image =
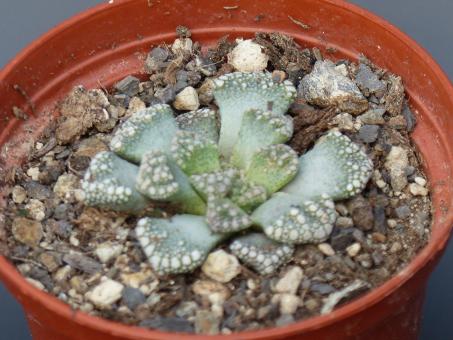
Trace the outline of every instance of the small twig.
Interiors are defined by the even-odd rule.
[[[103,91],[106,95],[108,95],[108,91],[105,87],[98,78],[97,81],[97,82],[99,86]]]
[[[30,97],[27,93],[20,85],[16,84],[13,85],[14,90],[15,90],[21,94],[24,98],[31,109],[33,114],[36,114],[35,106]]]
[[[40,263],[33,260],[20,257],[12,256],[11,255],[11,259],[17,261],[23,262],[26,263],[30,263],[41,268],[46,269],[45,266]]]
[[[33,159],[39,158],[43,156],[49,152],[56,147],[57,143],[56,138],[52,136],[46,144],[46,145],[39,150],[36,151],[32,156]]]
[[[306,30],[310,29],[311,27],[308,25],[299,20],[296,19],[289,15],[288,14],[288,18],[295,24],[301,27]]]
[[[237,5],[235,6],[224,6],[223,8],[226,10],[234,10],[239,8],[239,6]]]

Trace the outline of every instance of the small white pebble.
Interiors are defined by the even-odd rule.
[[[86,296],[92,303],[100,308],[105,308],[110,306],[121,298],[121,294],[123,290],[124,286],[120,283],[104,277],[101,283],[95,287],[90,291],[86,293]]]
[[[326,243],[322,243],[318,245],[318,249],[325,255],[327,256],[331,256],[335,255],[335,251],[331,246],[330,244]]]
[[[426,179],[425,179],[421,177],[415,177],[414,179],[415,183],[419,184],[420,186],[425,187],[427,183]]]
[[[78,247],[80,244],[80,242],[74,234],[70,236],[69,240],[71,245],[76,246],[74,247]]]
[[[188,111],[196,110],[198,109],[200,104],[197,91],[193,88],[193,87],[189,86],[185,88],[182,91],[176,95],[175,100],[173,104],[174,107],[179,110],[190,110]]]
[[[37,181],[39,180],[39,176],[40,172],[38,167],[32,167],[27,170],[27,175],[33,179],[31,180]]]
[[[389,251],[393,254],[399,252],[402,248],[402,247],[401,243],[397,242],[394,242],[391,247]]]
[[[397,225],[397,221],[393,219],[388,219],[387,222],[388,227],[392,229],[396,227]]]
[[[120,255],[123,249],[123,245],[119,244],[114,244],[109,242],[105,242],[97,246],[95,253],[102,263],[106,263],[110,261],[112,259]]]
[[[237,40],[238,44],[228,55],[228,63],[232,65],[237,71],[244,72],[260,72],[264,70],[267,66],[269,58],[263,51],[262,46],[256,43],[251,40]]]
[[[279,293],[287,293],[294,294],[296,293],[301,282],[303,277],[303,272],[301,268],[297,266],[294,266],[286,272],[282,278],[278,281],[275,287],[275,291]]]
[[[424,187],[416,183],[411,183],[409,186],[409,190],[413,196],[427,196],[428,194],[428,190]]]
[[[361,248],[361,244],[357,242],[356,242],[346,248],[346,250],[348,254],[350,257],[354,257],[360,252]]]
[[[38,150],[41,150],[43,147],[44,146],[43,143],[39,142],[37,142],[35,147],[37,151]]]
[[[35,287],[39,289],[39,290],[43,290],[44,292],[45,288],[44,286],[41,282],[31,278],[26,278],[26,281],[33,285]]]

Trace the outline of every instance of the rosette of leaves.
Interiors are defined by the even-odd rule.
[[[293,119],[285,114],[295,97],[296,91],[291,81],[275,82],[269,73],[236,73],[222,76],[215,80],[214,94],[219,110],[203,109],[175,116],[169,105],[155,105],[135,113],[116,130],[110,144],[111,151],[101,153],[94,157],[82,183],[86,204],[133,214],[141,213],[155,201],[166,202],[182,213],[168,218],[143,217],[137,222],[136,235],[153,269],[159,274],[173,274],[190,272],[201,265],[210,251],[222,242],[231,240],[230,249],[242,262],[263,275],[271,273],[290,259],[297,244],[322,242],[330,236],[336,217],[333,201],[348,198],[362,191],[372,171],[372,163],[363,151],[347,137],[336,131],[331,131],[319,139],[315,146],[301,157],[285,143],[293,136]]]

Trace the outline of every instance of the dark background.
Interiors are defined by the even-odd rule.
[[[453,7],[453,0],[353,0],[352,2],[366,8],[388,20],[408,34],[428,50],[440,64],[452,80],[453,78],[453,25],[452,21]],[[0,0],[0,68],[31,41],[63,20],[86,8],[107,1],[93,0]],[[453,271],[449,265],[453,260],[453,246],[451,243],[443,259],[430,280],[424,310],[421,340],[436,340],[453,339],[453,319],[451,315],[453,308]],[[21,308],[0,283],[0,340],[26,340],[31,339]]]

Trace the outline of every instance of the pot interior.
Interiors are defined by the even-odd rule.
[[[424,158],[424,167],[429,177],[434,207],[434,219],[431,241],[410,265],[406,272],[417,270],[443,248],[448,238],[453,215],[451,211],[453,186],[449,185],[452,171],[453,121],[450,114],[453,109],[453,88],[435,63],[415,44],[390,26],[383,27],[384,22],[350,5],[334,1],[270,1],[264,3],[250,0],[237,2],[237,8],[225,9],[232,2],[203,0],[183,1],[133,1],[127,0],[112,5],[106,4],[68,21],[60,28],[39,39],[7,66],[0,74],[0,141],[3,159],[0,166],[4,167],[19,163],[33,140],[58,112],[57,102],[76,85],[108,88],[115,82],[130,74],[144,75],[143,62],[151,46],[175,39],[175,26],[183,24],[192,30],[193,40],[201,42],[205,47],[215,44],[220,37],[228,35],[230,39],[237,37],[249,37],[259,31],[278,31],[292,36],[303,46],[320,48],[331,59],[356,59],[361,51],[377,65],[402,76],[410,101],[418,120],[418,125],[412,137]],[[30,114],[30,119],[23,121],[13,117],[11,109],[15,105]],[[405,278],[401,277],[391,284],[386,283],[387,289],[392,289],[402,283]],[[294,23],[287,15],[310,26],[307,30]],[[362,298],[352,303],[359,306]]]

